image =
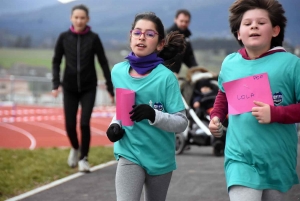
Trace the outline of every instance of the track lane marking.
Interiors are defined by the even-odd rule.
[[[39,122],[25,122],[23,123],[29,124],[43,128],[53,131],[54,131],[62,135],[66,136],[66,131],[62,129],[60,129],[48,124]]]
[[[13,130],[22,134],[29,138],[29,139],[31,143],[31,145],[29,147],[30,151],[31,150],[35,149],[36,145],[36,141],[32,134],[25,130],[9,124],[0,124],[0,126],[7,128],[11,130]]]

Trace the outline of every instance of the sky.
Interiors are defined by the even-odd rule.
[[[26,12],[32,10],[37,10],[43,7],[54,5],[60,3],[66,3],[69,1],[75,1],[73,0],[2,0],[1,2],[0,11],[0,15],[3,14],[11,13]]]

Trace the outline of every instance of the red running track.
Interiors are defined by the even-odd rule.
[[[32,149],[44,147],[70,147],[69,141],[66,135],[65,128],[64,117],[62,108],[26,106],[18,106],[14,107],[0,107],[0,148],[23,148]],[[115,112],[115,106],[108,106],[106,107],[95,107],[92,115],[91,124],[91,146],[107,146],[112,144],[106,136],[106,130]],[[79,124],[78,127],[78,138],[80,141],[80,135]],[[79,114],[78,116],[78,123],[79,121]]]

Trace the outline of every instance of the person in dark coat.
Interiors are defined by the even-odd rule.
[[[193,67],[198,66],[197,62],[195,58],[192,46],[189,38],[192,34],[188,27],[189,27],[190,22],[191,18],[191,15],[189,11],[184,9],[181,9],[177,11],[175,16],[174,23],[168,30],[167,28],[167,33],[169,33],[173,31],[177,31],[185,36],[186,44],[186,51],[180,57],[179,56],[175,62],[170,68],[174,73],[178,74],[180,71],[182,63],[183,63],[189,68]]]
[[[72,25],[70,29],[60,34],[55,47],[52,64],[53,80],[53,88],[52,93],[54,97],[57,97],[59,92],[59,87],[62,86],[63,92],[63,101],[66,127],[66,131],[72,147],[68,159],[68,165],[73,168],[78,165],[78,170],[82,172],[89,172],[90,167],[88,161],[88,155],[91,137],[90,124],[90,120],[96,98],[97,80],[97,75],[95,67],[95,55],[97,55],[100,64],[106,81],[107,90],[113,103],[114,93],[109,66],[101,41],[97,33],[92,32],[90,27],[87,24],[89,20],[89,15],[88,8],[83,5],[78,5],[73,7],[71,14],[71,19]],[[77,123],[77,114],[79,107],[79,103],[81,107],[81,113],[80,124],[81,136],[80,145],[77,135],[76,127]],[[60,67],[63,57],[65,57],[65,65],[63,77],[61,82]]]

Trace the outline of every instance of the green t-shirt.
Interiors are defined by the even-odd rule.
[[[282,192],[286,192],[295,184],[299,183],[296,171],[297,159],[297,145],[298,139],[295,124],[282,124],[278,123],[260,124],[250,112],[237,115],[229,115],[229,125],[226,138],[225,159],[225,170],[227,185],[228,188],[233,185],[240,185],[249,187],[255,189],[274,189]],[[224,93],[223,83],[249,76],[267,72],[275,106],[284,106],[296,103],[300,101],[300,59],[294,55],[286,52],[278,52],[255,60],[246,60],[238,53],[233,53],[226,57],[222,65],[219,77],[219,87]]]
[[[148,120],[143,120],[140,122],[134,122],[134,126],[124,126],[125,134],[123,138],[115,143],[114,144],[114,153],[117,160],[121,156],[139,165],[146,170],[149,175],[159,175],[167,173],[176,169],[175,152],[175,133],[167,132],[149,124]],[[153,107],[155,106],[161,111],[167,113],[175,113],[185,109],[183,104],[178,81],[173,73],[167,68],[161,64],[151,71],[150,75],[140,78],[131,77],[129,73],[130,65],[128,61],[124,61],[115,65],[112,70],[112,81],[115,88],[123,88],[135,91],[135,104],[148,104]]]

